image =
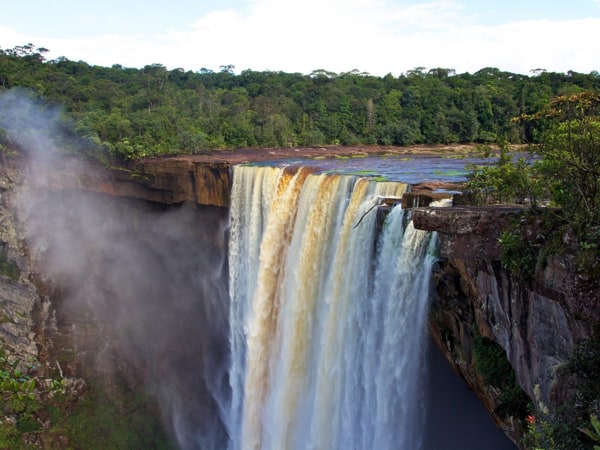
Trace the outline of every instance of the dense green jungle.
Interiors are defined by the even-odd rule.
[[[73,122],[76,133],[87,138],[91,149],[102,148],[107,156],[128,159],[172,153],[193,154],[209,149],[373,144],[404,146],[417,144],[490,143],[505,141],[512,143],[538,142],[543,125],[513,122],[512,118],[538,111],[554,97],[600,89],[600,73],[554,73],[538,69],[528,76],[488,67],[473,73],[456,74],[453,69],[419,67],[397,77],[390,75],[379,77],[356,71],[337,74],[320,69],[308,74],[244,70],[235,75],[233,66],[224,65],[219,72],[202,69],[195,72],[178,69],[169,70],[161,64],[150,64],[140,69],[119,66],[100,67],[62,57],[49,61],[43,56],[48,50],[30,44],[8,49],[0,49],[0,91],[22,87],[49,104],[64,107],[65,118]]]

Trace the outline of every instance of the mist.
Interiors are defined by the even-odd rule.
[[[73,158],[64,148],[76,148],[75,134],[63,117],[60,108],[45,105],[22,92],[10,91],[0,96],[0,125],[11,143],[29,156],[22,186],[18,194],[20,212],[30,253],[44,279],[59,295],[52,306],[58,327],[71,330],[74,346],[91,364],[81,370],[88,376],[101,375],[108,378],[116,374],[124,375],[158,400],[166,427],[182,449],[221,448],[226,436],[217,400],[228,397],[227,369],[229,358],[228,342],[227,243],[227,210],[220,208],[202,207],[189,203],[168,207],[141,201],[76,190],[53,190],[52,180],[93,170],[80,158]],[[80,145],[87,152],[98,150],[83,138]],[[72,368],[63,367],[67,375]]]

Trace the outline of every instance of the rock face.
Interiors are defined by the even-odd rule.
[[[413,209],[413,218],[415,226],[419,229],[439,232],[443,238],[441,241],[443,257],[448,258],[459,257],[464,260],[500,260],[500,248],[498,241],[501,231],[507,228],[511,221],[517,220],[523,209],[516,207],[482,207],[478,208],[458,207],[450,208],[433,208]]]
[[[231,172],[229,163],[222,161],[210,162],[196,161],[192,159],[164,158],[155,158],[132,163],[123,167],[106,169],[92,165],[78,165],[74,168],[63,162],[50,172],[47,181],[53,189],[81,189],[110,195],[140,199],[168,205],[189,201],[205,206],[229,207],[230,198]]]
[[[15,215],[17,200],[15,196],[14,187],[20,181],[20,173],[17,167],[2,154],[0,164],[0,316],[0,342],[4,350],[16,359],[23,360],[31,359],[38,360],[38,351],[35,340],[35,315],[39,313],[42,307],[42,300],[30,278],[31,272],[26,252],[22,245],[22,236]]]
[[[135,169],[102,171],[79,161],[61,161],[54,164],[36,165],[17,158],[3,158],[0,153],[0,333],[0,349],[11,362],[22,360],[26,376],[35,378],[37,387],[60,380],[73,398],[96,387],[82,380],[101,383],[103,394],[121,406],[126,403],[121,395],[135,389],[150,388],[166,417],[181,416],[176,423],[165,423],[165,428],[173,435],[201,424],[211,429],[223,429],[211,395],[212,389],[223,379],[228,353],[224,307],[227,301],[227,211],[229,170],[228,165],[175,164],[175,168],[158,163]],[[53,425],[44,417],[43,433]],[[188,354],[199,354],[204,356],[189,362]],[[62,448],[62,446],[38,445],[42,448]]]
[[[536,278],[530,282],[517,281],[500,263],[501,251],[498,240],[502,231],[522,218],[522,210],[518,208],[425,208],[412,210],[416,228],[439,232],[441,244],[441,262],[436,277],[438,297],[432,306],[430,331],[449,361],[493,412],[501,404],[496,392],[484,384],[474,365],[474,341],[479,334],[491,339],[502,347],[514,370],[517,382],[532,400],[537,410],[544,412],[564,402],[567,380],[562,369],[568,361],[578,340],[590,338],[593,323],[600,317],[597,294],[585,293],[578,289],[572,261],[567,257],[549,259],[545,267],[538,268]],[[496,415],[497,422],[518,442],[519,431],[515,425]]]
[[[202,205],[211,206],[228,207],[230,202],[231,170],[228,162],[198,162],[182,159],[170,158],[172,159],[155,159],[138,162],[133,167],[130,179],[120,180],[135,189],[141,187],[150,193],[156,193],[156,201],[171,204],[186,201],[192,201]],[[142,197],[150,200],[149,196],[145,195]]]

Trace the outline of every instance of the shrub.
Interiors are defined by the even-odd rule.
[[[530,400],[517,383],[514,371],[510,363],[506,357],[506,353],[502,347],[492,340],[477,334],[474,340],[473,347],[475,359],[475,368],[482,378],[484,382],[501,391],[500,398],[500,403],[495,412],[502,417],[507,417],[512,416],[523,420],[529,410]]]

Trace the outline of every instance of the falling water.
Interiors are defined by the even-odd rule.
[[[228,424],[231,449],[416,449],[420,446],[423,422],[420,381],[425,316],[434,241],[427,233],[415,230],[402,209],[396,206],[388,215],[381,231],[375,206],[379,196],[400,196],[407,189],[405,184],[394,182],[378,182],[357,176],[314,174],[307,169],[287,170],[281,168],[239,166],[235,168],[232,192],[230,243],[230,312],[232,361],[230,370],[231,398]]]

